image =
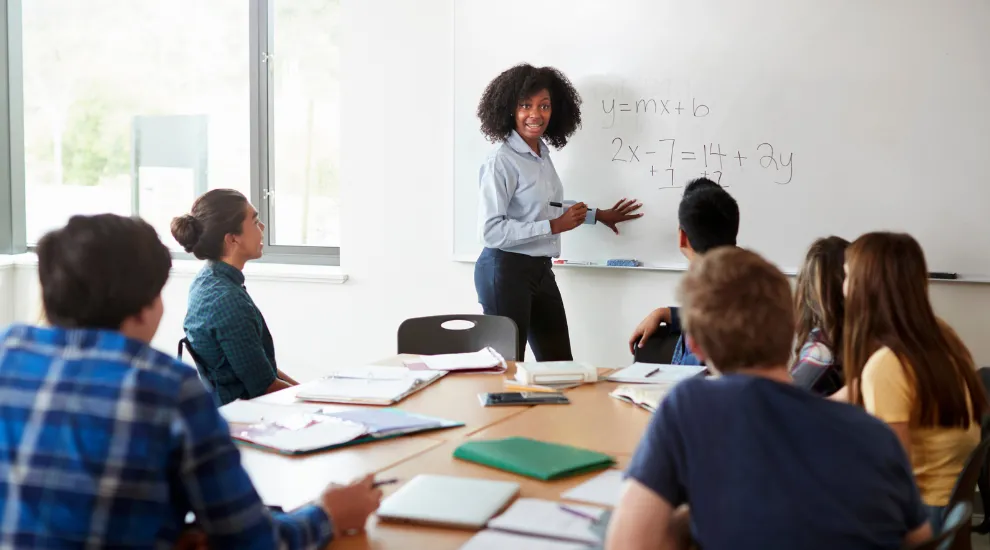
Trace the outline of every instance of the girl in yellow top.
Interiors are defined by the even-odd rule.
[[[914,239],[907,234],[871,233],[858,238],[847,250],[845,260],[846,279],[843,289],[845,297],[843,360],[850,401],[888,423],[908,452],[922,499],[930,507],[933,530],[938,531],[953,487],[969,455],[980,441],[980,420],[988,407],[982,384],[977,376],[972,356],[955,332],[935,315],[928,296],[928,273],[922,249]]]

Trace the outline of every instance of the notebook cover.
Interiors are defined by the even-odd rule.
[[[574,476],[607,468],[616,462],[611,456],[593,451],[520,437],[514,437],[497,440],[471,441],[460,445],[454,452],[455,458],[545,481]]]

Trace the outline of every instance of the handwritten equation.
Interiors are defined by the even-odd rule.
[[[602,100],[602,108],[605,115],[610,118],[603,128],[612,128],[616,121],[617,112],[620,116],[642,116],[653,115],[659,117],[672,116],[670,117],[681,116],[697,118],[703,118],[711,115],[711,110],[707,104],[699,102],[696,98],[692,98],[690,104],[677,100],[652,98],[640,98],[633,101],[628,100],[622,101],[613,98]],[[622,113],[629,113],[629,115],[622,115]]]
[[[648,165],[649,176],[664,178],[660,189],[681,189],[684,185],[676,185],[677,181],[685,182],[698,176],[710,178],[723,187],[730,187],[721,181],[726,172],[742,172],[748,166],[773,172],[775,184],[787,186],[794,178],[794,153],[777,152],[771,143],[762,142],[753,149],[744,151],[739,149],[723,151],[721,143],[713,142],[698,144],[672,138],[653,140],[646,143],[630,144],[620,137],[615,137],[612,141],[614,151],[611,162]]]

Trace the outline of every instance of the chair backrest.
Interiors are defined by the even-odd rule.
[[[927,541],[911,547],[910,550],[943,550],[952,547],[963,535],[968,536],[968,529],[963,529],[970,525],[972,517],[972,504],[969,502],[961,502],[947,509],[941,533]]]
[[[950,508],[959,502],[971,502],[975,496],[975,492],[978,478],[980,474],[987,462],[988,451],[990,453],[990,438],[984,438],[971,453],[957,479],[949,500],[948,507]]]
[[[204,363],[195,351],[193,350],[191,345],[187,338],[183,338],[179,340],[177,352],[177,356],[179,360],[185,362],[183,356],[184,350],[188,352],[201,379],[206,380],[206,377],[203,368]]]
[[[634,352],[634,360],[640,363],[663,364],[669,364],[671,363],[677,342],[681,335],[680,331],[673,331],[669,325],[661,325],[658,329],[644,344],[642,348],[637,347]]]
[[[518,341],[518,331],[516,323],[507,317],[488,315],[469,315],[448,315],[414,318],[403,321],[398,330],[398,353],[426,355],[475,352],[487,346],[492,347],[507,361],[521,360],[517,357]],[[456,326],[466,324],[466,328]],[[464,323],[452,323],[458,321]]]
[[[947,512],[951,511],[958,503],[965,503],[971,505],[975,496],[976,489],[979,478],[984,471],[987,463],[987,457],[990,450],[990,438],[984,438],[971,453],[957,479],[946,508]],[[971,548],[971,535],[972,527],[968,522],[960,528],[960,533],[957,541],[951,545],[947,544],[940,546],[945,549],[952,548],[956,550],[967,550]]]

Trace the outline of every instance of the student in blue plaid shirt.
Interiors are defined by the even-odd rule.
[[[296,381],[277,368],[273,340],[265,319],[247,292],[243,270],[246,262],[262,257],[264,224],[259,220],[257,211],[240,192],[229,189],[214,189],[197,198],[190,213],[175,218],[170,226],[173,236],[186,251],[207,262],[191,284],[184,326],[185,334],[201,372],[215,390],[221,405],[239,399],[249,399],[295,385]]]
[[[140,220],[107,214],[93,217],[74,216],[64,228],[49,233],[38,243],[37,254],[44,309],[50,328],[13,325],[0,334],[0,548],[172,548],[178,541],[208,544],[211,548],[323,548],[337,533],[360,529],[382,498],[369,476],[353,485],[328,487],[317,501],[290,514],[272,513],[262,504],[243,467],[226,425],[196,372],[149,346],[164,312],[160,295],[172,265],[169,253],[151,226]],[[196,531],[185,530],[185,517],[190,510],[196,515]]]

